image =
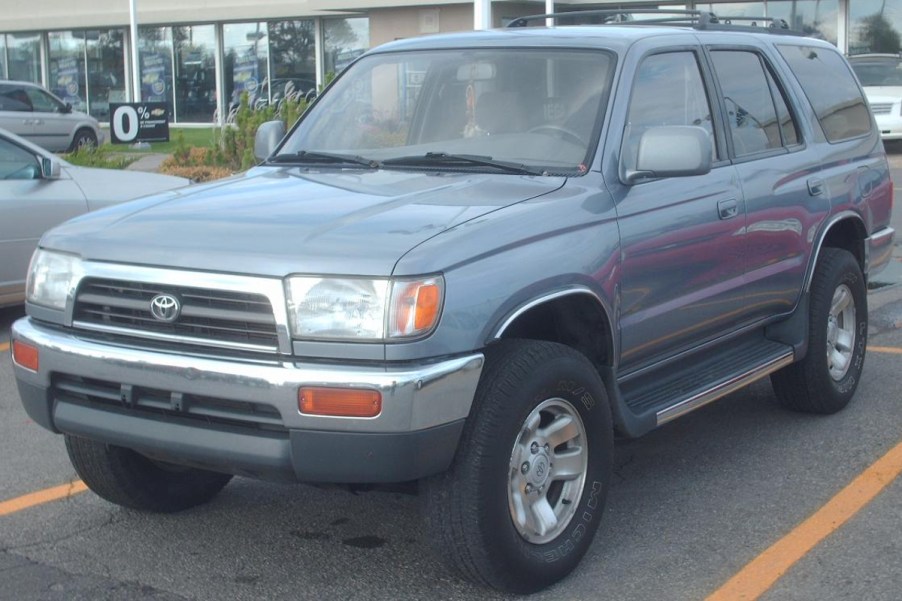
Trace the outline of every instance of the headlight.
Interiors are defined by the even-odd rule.
[[[399,280],[352,278],[327,278],[299,276],[286,279],[286,292],[290,324],[293,337],[302,339],[380,341],[390,338],[412,338],[428,333],[438,321],[443,297],[443,282],[441,276],[415,280]]]
[[[26,299],[31,303],[59,310],[65,309],[67,299],[74,291],[83,274],[82,263],[79,257],[72,255],[38,249],[32,257],[26,287]]]

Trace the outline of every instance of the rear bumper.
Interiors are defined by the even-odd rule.
[[[874,233],[866,239],[866,274],[869,276],[877,273],[886,267],[892,257],[894,238],[895,233],[894,229],[890,227],[886,227]]]
[[[72,331],[45,326],[25,317],[13,324],[12,337],[39,349],[39,370],[35,372],[15,364],[15,372],[23,405],[31,418],[48,429],[135,449],[151,457],[185,465],[255,477],[322,482],[394,482],[411,480],[441,472],[449,466],[473,398],[483,362],[481,353],[424,364],[399,366],[349,366],[214,359],[115,345],[76,336]],[[383,411],[378,417],[365,419],[301,415],[297,405],[297,389],[304,384],[376,389],[383,394]]]

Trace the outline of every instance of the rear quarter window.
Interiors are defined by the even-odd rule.
[[[861,136],[871,131],[871,120],[867,105],[850,69],[842,58],[836,51],[819,47],[787,45],[779,45],[778,50],[787,62],[803,89],[829,142],[837,142]]]

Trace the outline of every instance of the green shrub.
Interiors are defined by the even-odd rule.
[[[138,159],[138,157],[115,152],[112,152],[110,148],[106,146],[93,147],[83,147],[78,149],[73,152],[63,155],[63,158],[71,164],[79,166],[118,169],[123,169]]]

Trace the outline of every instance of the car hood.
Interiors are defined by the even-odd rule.
[[[433,173],[390,171],[336,171],[315,173],[297,168],[262,167],[220,183],[192,186],[174,197],[151,197],[82,216],[47,233],[42,241],[42,247],[80,254],[85,259],[210,271],[265,275],[279,277],[294,273],[389,276],[399,258],[420,243],[451,228],[498,209],[554,191],[562,186],[566,178],[469,173]]]
[[[62,169],[72,179],[85,195],[90,210],[94,210],[125,201],[178,188],[190,184],[190,180],[184,178],[153,173],[108,169],[81,167],[65,164]]]
[[[866,86],[864,89],[868,102],[872,104],[877,103],[894,103],[899,102],[902,97],[902,86]]]

